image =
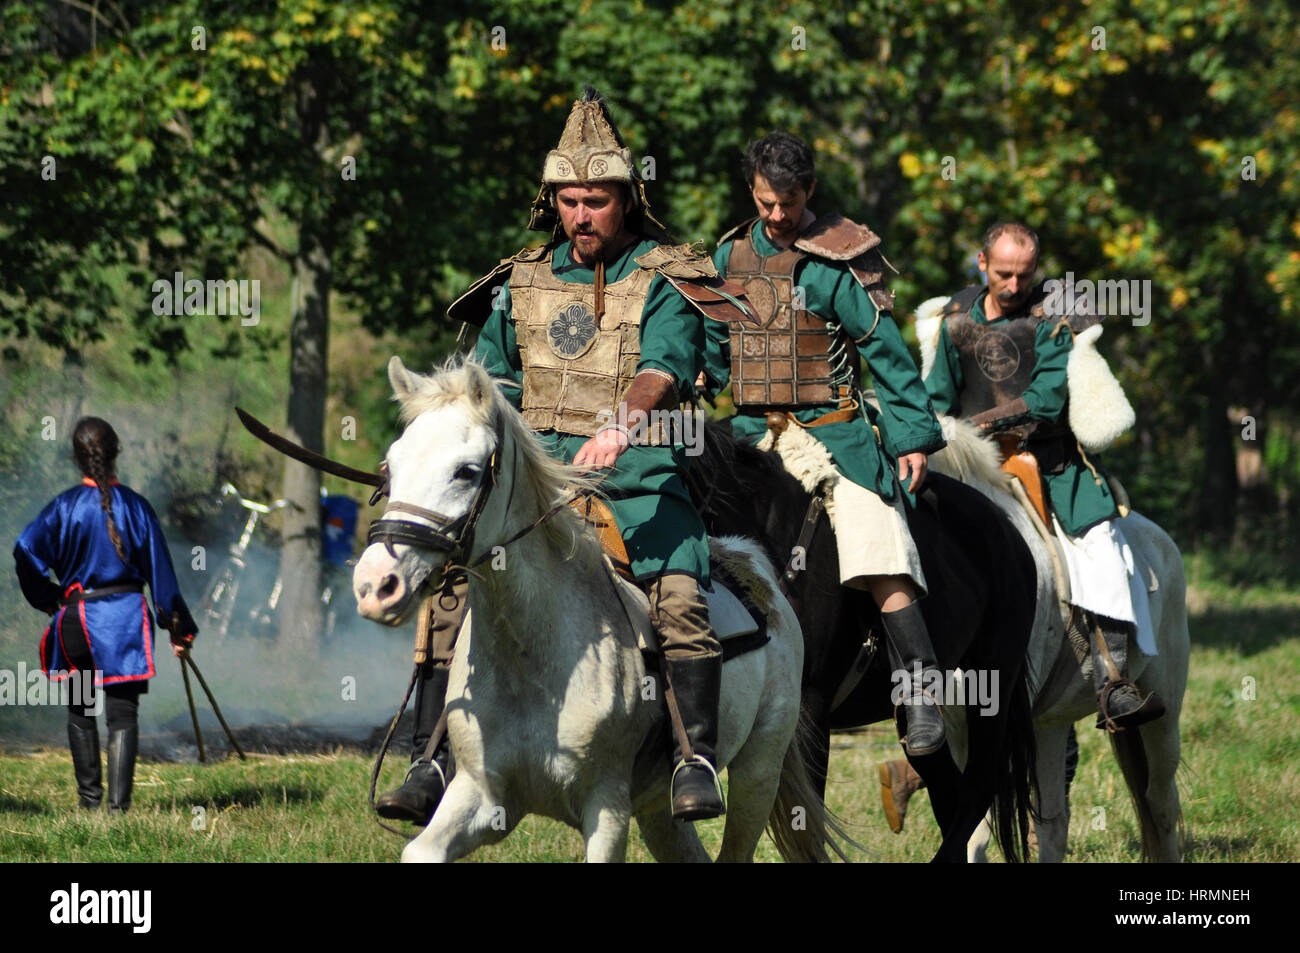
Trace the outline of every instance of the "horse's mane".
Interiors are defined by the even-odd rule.
[[[409,374],[412,390],[400,400],[400,418],[405,425],[423,413],[458,403],[462,404],[474,424],[493,429],[500,419],[508,439],[517,448],[519,465],[516,477],[516,495],[531,494],[531,502],[540,515],[577,494],[596,491],[599,481],[551,457],[481,363],[470,357],[452,357],[430,375]],[[585,539],[599,553],[599,542],[582,520],[565,507],[540,526],[557,543],[563,544],[571,539],[576,546]]]

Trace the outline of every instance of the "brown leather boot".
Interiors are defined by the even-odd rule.
[[[925,782],[912,768],[909,762],[904,759],[896,759],[878,765],[878,774],[882,789],[881,794],[884,811],[891,830],[896,834],[902,832],[909,799],[918,790],[925,786]]]

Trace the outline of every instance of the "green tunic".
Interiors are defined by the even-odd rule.
[[[843,263],[808,256],[795,265],[795,284],[804,288],[806,309],[840,323],[854,340],[872,332],[859,347],[873,378],[881,409],[864,402],[865,417],[819,426],[808,431],[827,447],[838,470],[850,480],[892,502],[897,481],[897,457],[914,452],[929,453],[944,447],[945,441],[914,362],[889,311],[879,312],[866,292]],[[730,352],[727,326],[706,321],[709,345],[705,364],[710,377],[724,385],[730,378]],[[767,428],[763,414],[746,414],[742,407],[732,421],[733,431],[743,439],[758,443]],[[759,255],[770,256],[781,251],[764,235],[761,221],[755,223],[750,236]],[[837,409],[837,403],[793,411],[797,420],[807,422]],[[726,274],[733,242],[726,242],[714,254],[719,273]],[[881,431],[879,441],[875,436],[873,425]]]
[[[667,572],[685,573],[709,585],[708,552],[704,525],[689,496],[684,477],[688,461],[683,446],[632,446],[622,453],[612,469],[595,472],[606,475],[602,487],[627,547],[634,574],[638,580],[653,578]],[[702,363],[704,344],[703,317],[661,276],[656,275],[650,285],[642,315],[638,372],[651,367],[672,375],[679,394],[690,394]],[[503,384],[503,391],[518,408],[522,397],[523,377],[507,281],[504,294],[483,327],[476,348],[476,358]],[[570,241],[555,247],[551,271],[561,281],[586,285],[594,284],[594,269],[572,260]],[[569,464],[589,437],[547,431],[538,434],[550,454]],[[617,260],[606,265],[606,282],[613,283],[630,275],[637,267],[633,259],[656,247],[656,242],[645,240],[634,242]]]
[[[1048,319],[1037,324],[1035,335],[1035,364],[1031,382],[1022,395],[1029,412],[1024,418],[1051,422],[1068,421],[1067,365],[1074,337],[1064,329],[1053,337],[1054,323]],[[1096,523],[1117,515],[1116,503],[1104,479],[1099,482],[1075,454],[1059,474],[1043,474],[1053,508],[1064,530],[1071,535],[1077,536]],[[941,326],[933,367],[924,381],[936,411],[961,417],[961,396],[964,384],[958,351],[952,342],[945,321]],[[989,323],[983,307],[986,290],[972,304],[970,315],[976,323],[997,325],[1005,321],[1027,317],[1028,311],[1023,309]]]

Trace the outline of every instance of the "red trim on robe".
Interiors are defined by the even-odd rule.
[[[102,679],[102,684],[106,685],[110,684],[148,679],[155,676],[155,671],[151,649],[152,643],[152,633],[150,629],[147,602],[142,592],[143,635],[147,664],[147,672],[139,675],[116,676]]]
[[[89,477],[83,477],[81,482],[83,486],[94,487],[98,487],[97,483]],[[120,481],[116,478],[110,478],[108,482],[108,486],[116,486],[120,485]]]

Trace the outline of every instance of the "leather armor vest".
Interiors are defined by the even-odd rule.
[[[759,322],[758,328],[733,324],[731,331],[733,396],[735,406],[757,408],[825,405],[857,391],[860,376],[858,350],[841,325],[808,310],[793,308],[794,274],[797,264],[809,255],[792,247],[769,257],[759,256],[747,231],[733,242],[726,277],[742,284]]]
[[[993,324],[980,324],[971,317],[970,311],[982,288],[969,288],[955,296],[945,307],[944,316],[950,339],[958,353],[963,382],[960,404],[963,417],[971,417],[1021,398],[1032,381],[1037,357],[1035,344],[1038,325],[1048,318],[1044,304],[1045,294],[1041,285],[1030,295],[1025,311],[1019,316]],[[1048,457],[1046,444],[1055,444],[1072,433],[1065,421],[1035,421],[1014,428],[1028,438],[1032,449]],[[1065,451],[1055,450],[1050,454],[1053,460]]]
[[[537,261],[516,261],[510,271],[509,285],[519,353],[523,371],[522,415],[534,431],[554,430],[562,433],[591,436],[611,421],[618,404],[636,374],[640,356],[640,325],[648,291],[656,272],[642,267],[604,288],[604,314],[598,324],[595,317],[595,286],[561,281],[551,271],[551,250]],[[652,428],[647,443],[662,443],[661,427]]]

